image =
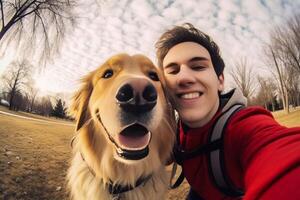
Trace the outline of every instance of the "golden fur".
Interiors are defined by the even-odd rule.
[[[119,54],[108,59],[104,64],[84,78],[82,86],[78,92],[74,95],[71,112],[75,117],[77,122],[76,131],[76,136],[73,142],[73,152],[74,156],[67,177],[72,199],[78,200],[109,199],[119,198],[129,200],[139,200],[148,199],[153,200],[164,199],[168,185],[169,177],[165,170],[165,165],[170,157],[175,136],[174,129],[174,125],[171,108],[165,97],[161,81],[154,81],[149,78],[149,71],[156,72],[161,77],[157,69],[149,59],[141,55],[130,56],[126,54]],[[142,159],[133,161],[120,158],[116,153],[115,147],[105,132],[106,131],[113,135],[119,132],[121,124],[118,120],[119,106],[114,102],[117,89],[127,80],[135,77],[142,78],[153,84],[157,92],[157,103],[153,111],[153,115],[150,120],[149,131],[153,134],[149,144],[149,152],[148,156]],[[148,175],[152,174],[151,178],[144,184],[130,191],[114,196],[108,193],[107,188],[107,184],[111,181],[118,184],[133,186],[139,177]],[[107,69],[111,69],[114,73],[112,77],[108,79],[103,79],[103,74]],[[97,118],[95,110],[100,112],[104,128]]]

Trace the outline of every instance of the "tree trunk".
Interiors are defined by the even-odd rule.
[[[13,108],[13,101],[14,95],[14,91],[11,91],[9,103],[10,105],[9,106],[9,110],[12,110]]]
[[[272,112],[276,111],[275,110],[275,106],[273,101],[271,101],[272,108]]]
[[[35,99],[35,97],[33,97],[31,101],[30,108],[30,110],[28,111],[32,112],[33,111],[33,107]]]
[[[270,48],[272,55],[276,68],[278,74],[280,85],[281,90],[282,94],[282,98],[284,110],[286,110],[288,114],[289,112],[288,99],[288,95],[282,79],[282,75],[279,68],[274,52],[272,48],[271,46]]]
[[[288,93],[289,92],[285,91],[285,98],[286,108],[286,112],[289,113],[290,111],[289,106],[289,102]]]

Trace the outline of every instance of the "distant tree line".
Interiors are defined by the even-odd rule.
[[[33,67],[27,60],[23,60],[20,62],[12,62],[8,67],[1,77],[2,92],[0,98],[8,102],[8,106],[10,110],[30,112],[45,116],[53,116],[61,118],[68,118],[66,110],[66,104],[62,99],[58,97],[42,96],[43,97],[38,96],[38,90],[35,86],[31,75],[33,74]]]
[[[31,98],[29,97],[27,93],[21,94],[23,93],[18,92],[17,94],[16,92],[14,99],[12,103],[9,107],[11,110],[28,112],[44,116],[51,117],[51,116],[64,119],[70,119],[70,118],[67,113],[67,108],[65,102],[61,99],[57,99],[56,102],[52,103],[51,99],[53,99],[49,96],[43,97],[39,97],[33,102]],[[10,93],[8,92],[3,92],[0,98],[1,99],[8,101],[10,98]]]

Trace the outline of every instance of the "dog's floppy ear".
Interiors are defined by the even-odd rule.
[[[92,84],[93,73],[90,73],[90,74],[86,76],[81,80],[82,84],[81,88],[77,91],[73,97],[72,103],[69,110],[70,114],[72,114],[74,118],[75,116],[76,122],[76,131],[77,131],[83,126],[85,122],[91,118],[91,117],[88,106],[90,97],[93,89],[93,82]]]

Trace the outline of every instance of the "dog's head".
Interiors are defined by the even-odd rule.
[[[157,157],[161,162],[165,162],[170,153],[174,140],[174,126],[171,108],[165,97],[160,72],[147,57],[140,55],[130,56],[126,54],[120,54],[110,58],[100,67],[84,78],[82,88],[75,95],[71,111],[75,116],[77,121],[76,130],[86,129],[83,137],[86,142],[85,148],[94,153],[96,157],[99,157],[99,149],[104,152],[104,148],[111,149],[113,157],[118,160],[125,163],[137,161],[145,159],[149,157]],[[104,138],[105,142],[100,143],[94,140],[103,140]]]

